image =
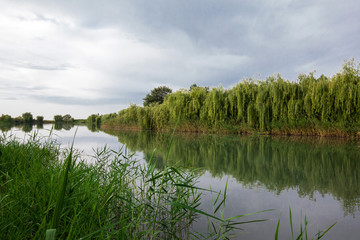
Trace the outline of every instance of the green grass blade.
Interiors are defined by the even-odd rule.
[[[189,188],[197,190],[205,191],[209,192],[213,192],[217,193],[215,191],[203,188],[198,187],[191,185],[179,183],[175,183],[174,186],[185,187],[185,188]]]
[[[214,200],[214,204],[215,206],[218,201],[221,195],[221,189],[217,195],[217,197],[215,201]]]
[[[197,209],[181,203],[174,202],[170,202],[170,206],[171,205],[184,208],[195,212],[203,215],[214,219],[219,221],[223,222],[223,220],[215,216],[211,215],[207,213]]]
[[[280,220],[279,218],[277,225],[275,235],[275,240],[278,240],[279,232]]]
[[[304,222],[305,220],[304,226],[305,224],[304,229],[305,235],[305,239],[308,240],[307,227],[308,223],[307,218],[305,215],[305,219]]]
[[[291,228],[292,240],[294,239],[293,225],[292,216],[291,208],[289,206],[289,211],[290,225]]]
[[[45,240],[55,240],[56,233],[56,229],[49,229],[47,230],[46,231],[46,235]]]
[[[267,221],[270,219],[260,219],[258,220],[253,220],[249,221],[237,222],[230,223],[228,224],[232,226],[235,225],[240,225],[250,223],[254,223]]]
[[[149,161],[149,165],[148,170],[145,176],[145,178],[149,177],[150,174],[153,173],[156,166],[156,163],[154,161],[154,154],[156,150],[155,148],[152,152],[152,153],[151,157]]]
[[[301,232],[300,233],[296,239],[297,240],[301,240],[303,237],[303,230],[301,226]]]
[[[224,205],[225,203],[225,199],[226,201],[225,197],[218,205],[215,210],[214,213],[215,213],[219,210],[223,203]]]
[[[234,216],[227,219],[225,220],[232,220],[237,218],[241,218],[242,217],[256,214],[265,212],[274,211],[274,209],[269,209],[267,210],[259,211],[245,214]]]
[[[65,199],[66,189],[68,184],[69,172],[72,165],[72,159],[73,147],[75,138],[78,128],[77,128],[75,132],[71,148],[70,147],[70,152],[68,156],[65,161],[65,167],[63,175],[63,179],[58,198],[56,202],[56,204],[52,221],[52,228],[55,229],[57,228],[60,220],[63,207]]]
[[[70,170],[72,159],[72,147],[70,151],[70,152],[67,158],[66,157],[65,166],[66,166],[64,170],[63,179],[59,194],[56,204],[53,217],[52,226],[55,230],[57,228],[60,220],[62,209],[64,204],[66,189],[68,182],[68,175]]]
[[[319,233],[317,238],[317,239],[321,239],[330,229],[336,225],[336,222],[333,224],[328,228],[324,231],[323,231],[321,235],[319,235],[321,232]]]

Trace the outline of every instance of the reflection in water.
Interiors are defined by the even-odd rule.
[[[32,131],[33,127],[33,125],[31,124],[23,124],[21,125],[22,127],[22,131],[26,133],[28,133]]]
[[[55,130],[52,124],[44,124],[44,129],[36,129],[33,125],[33,131],[38,131],[40,136],[48,136],[51,131],[55,139],[65,148],[69,148],[73,144],[75,132],[76,136],[74,148],[83,150],[88,162],[93,163],[93,149],[103,149],[104,145],[116,150],[122,148],[122,143],[126,144],[130,150],[137,152],[135,158],[139,160],[144,159],[144,154],[148,159],[155,147],[159,169],[166,164],[180,164],[205,169],[199,179],[199,187],[206,188],[210,186],[217,191],[221,191],[229,179],[228,194],[225,212],[226,217],[268,209],[277,210],[247,218],[247,220],[262,219],[270,219],[274,220],[261,223],[243,225],[247,233],[240,232],[237,239],[265,239],[272,238],[275,231],[277,220],[281,218],[280,239],[291,239],[291,234],[289,228],[288,209],[291,205],[294,226],[300,226],[299,220],[304,219],[305,214],[308,218],[312,233],[316,233],[318,229],[323,229],[337,222],[334,228],[326,235],[326,239],[357,239],[360,234],[359,225],[360,214],[359,207],[359,187],[360,183],[359,170],[359,158],[360,146],[359,142],[343,141],[338,139],[300,138],[291,137],[237,136],[229,136],[176,134],[171,148],[170,159],[166,161],[166,156],[170,141],[170,134],[156,134],[152,132],[130,132],[110,131],[102,132],[95,126],[77,126],[69,131]],[[211,203],[214,199],[205,191],[201,199],[202,209],[206,212],[213,211]],[[21,131],[22,125],[13,128],[8,135],[13,134],[21,139],[25,139],[25,135],[33,135]],[[206,233],[207,225],[206,219],[200,219],[193,228]],[[0,131],[5,132],[7,128],[0,125]]]
[[[11,131],[12,128],[16,127],[21,128],[22,131],[26,133],[30,133],[33,129],[35,125],[36,127],[36,129],[43,129],[44,127],[45,126],[41,123],[35,124],[37,125],[29,124],[5,124],[1,123],[0,126],[0,131],[3,132]],[[67,123],[63,122],[65,123],[56,123],[52,125],[55,130],[64,130],[68,131],[72,129],[74,126],[74,124],[72,123]]]
[[[61,130],[63,129],[69,131],[73,126],[74,128],[74,124],[69,122],[56,122],[54,125],[54,129],[57,130]]]
[[[357,142],[341,142],[341,140],[312,138],[285,138],[260,136],[252,137],[205,135],[191,135],[179,134],[175,135],[170,151],[170,158],[166,163],[165,161],[170,141],[170,134],[158,134],[151,132],[131,132],[111,131],[105,130],[109,134],[117,136],[120,142],[126,144],[131,151],[141,151],[149,158],[152,152],[156,148],[156,157],[159,167],[166,165],[178,164],[198,168],[203,168],[211,172],[213,176],[231,175],[244,185],[253,186],[262,185],[270,191],[280,194],[282,190],[295,189],[300,197],[308,196],[313,199],[314,193],[318,192],[322,195],[329,194],[341,202],[345,213],[353,213],[359,210],[360,194],[360,164],[359,157],[360,149]]]
[[[94,123],[87,123],[87,125],[86,125],[89,131],[94,132],[99,132],[100,130],[99,125]]]
[[[0,130],[1,132],[5,132],[10,131],[13,126],[12,124],[6,123],[0,123]]]

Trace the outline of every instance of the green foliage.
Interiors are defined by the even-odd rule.
[[[20,116],[16,117],[14,120],[15,124],[19,124],[24,123],[24,121],[22,117]]]
[[[59,115],[55,115],[54,117],[54,121],[57,122],[62,122],[63,120],[63,116]]]
[[[33,127],[34,126],[30,123],[24,123],[20,126],[22,126],[22,131],[26,133],[28,133],[32,131]]]
[[[106,114],[101,116],[101,121],[105,121],[116,118],[117,114],[115,113],[109,113],[111,114]]]
[[[12,117],[9,115],[5,114],[5,116],[3,113],[0,117],[0,122],[7,123],[12,123],[13,121]]]
[[[310,238],[308,236],[308,225],[309,223],[306,216],[304,218],[304,223],[301,222],[299,230],[299,234],[297,236],[295,235],[296,238],[294,238],[294,230],[293,225],[291,208],[289,206],[289,217],[291,234],[292,240],[296,239],[297,240],[301,240],[306,239],[306,240],[310,239],[312,240],[316,239],[317,240],[321,239],[324,235],[334,227],[336,223],[332,224],[331,226],[327,228],[322,230],[318,230],[317,234]],[[277,225],[274,239],[277,240],[279,239],[279,234],[280,220],[279,218]]]
[[[62,121],[67,122],[73,122],[74,121],[74,117],[73,119],[70,114],[67,114],[62,117]]]
[[[37,116],[36,118],[36,122],[39,124],[43,123],[44,117],[42,116]]]
[[[197,84],[192,84],[190,87],[190,92],[193,88],[197,88],[198,87]]]
[[[162,130],[167,129],[172,129],[179,116],[182,120],[178,129],[183,130],[197,130],[201,126],[205,126],[207,130],[225,129],[229,126],[236,131],[243,129],[269,133],[309,135],[353,135],[360,131],[360,65],[356,65],[352,60],[344,63],[343,70],[331,77],[322,76],[315,78],[313,73],[299,75],[297,80],[292,82],[285,80],[279,75],[270,76],[264,81],[257,81],[253,79],[245,79],[232,88],[227,90],[220,87],[211,89],[199,87],[194,83],[189,90],[183,89],[170,94],[171,90],[165,91],[163,86],[155,89],[145,97],[144,108],[133,105],[126,109],[121,110],[115,119],[103,119],[104,125],[123,126],[131,126],[137,128]],[[168,94],[166,98],[155,98],[156,95],[163,96]]]
[[[226,192],[217,194],[219,201],[214,202],[214,213],[206,213],[200,209],[201,191],[207,189],[200,189],[195,186],[197,179],[195,172],[174,166],[156,169],[156,161],[153,157],[149,159],[149,165],[138,164],[131,154],[125,154],[122,150],[114,151],[105,147],[97,150],[94,160],[96,164],[90,164],[78,159],[79,155],[70,148],[70,153],[62,153],[58,144],[49,139],[40,139],[34,136],[27,142],[19,142],[14,139],[8,139],[0,137],[0,210],[0,239],[83,239],[192,239],[196,237],[205,237],[190,228],[192,224],[200,214],[209,218],[214,229],[209,234],[208,238],[213,236],[217,239],[226,239],[237,225],[245,223],[238,220],[244,215],[227,218],[216,216],[217,211],[225,206]]]
[[[25,123],[32,123],[34,119],[33,118],[32,114],[29,112],[24,113],[22,114],[22,118]]]
[[[146,97],[142,100],[144,100],[143,104],[144,106],[148,106],[155,103],[162,104],[165,98],[168,94],[172,92],[172,91],[169,87],[165,86],[162,86],[155,88],[152,90],[151,89],[151,93],[146,95]]]
[[[89,116],[86,121],[87,126],[90,131],[94,132],[99,130],[101,126],[102,118],[106,119],[104,120],[109,120],[113,118],[111,114],[109,114],[105,116],[101,116],[98,114],[93,114]],[[116,117],[116,114],[115,115]]]

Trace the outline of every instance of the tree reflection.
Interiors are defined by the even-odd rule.
[[[63,130],[69,131],[74,125],[73,123],[67,122],[55,122],[54,127],[55,130],[60,130],[65,129]]]
[[[33,126],[30,122],[30,124],[23,124],[22,127],[22,131],[26,133],[31,132],[33,128]]]
[[[318,192],[323,195],[330,194],[342,203],[345,213],[352,213],[360,208],[360,195],[360,152],[359,143],[352,141],[343,141],[332,139],[308,138],[287,138],[256,136],[244,137],[234,136],[200,135],[178,134],[174,137],[170,151],[170,158],[166,160],[168,150],[170,142],[170,134],[157,134],[153,132],[135,132],[107,131],[107,133],[118,136],[120,142],[126,144],[131,151],[143,151],[146,157],[150,158],[152,151],[156,148],[155,158],[159,167],[176,164],[208,170],[213,176],[220,177],[226,174],[232,176],[245,185],[254,186],[260,184],[264,186],[269,190],[279,194],[284,190],[291,188],[296,190],[300,197],[314,197],[314,193]]]
[[[5,132],[10,131],[13,125],[8,123],[1,123],[0,126],[0,131]]]

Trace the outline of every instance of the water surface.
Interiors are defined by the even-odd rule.
[[[170,134],[148,132],[100,131],[90,131],[86,126],[79,126],[77,130],[74,146],[83,151],[90,161],[93,154],[93,149],[100,148],[106,145],[116,150],[125,145],[129,150],[136,152],[136,157],[147,160],[154,149],[158,168],[168,165],[177,165],[200,169],[200,174],[198,186],[218,190],[223,189],[228,180],[228,199],[226,203],[225,216],[231,216],[268,209],[276,209],[271,211],[244,218],[244,220],[263,219],[270,219],[269,221],[244,225],[245,231],[238,233],[237,239],[273,239],[277,221],[281,218],[280,231],[280,239],[291,239],[289,221],[289,206],[292,210],[293,220],[296,233],[300,227],[300,221],[307,217],[311,236],[319,229],[323,229],[337,222],[334,228],[326,235],[325,239],[359,239],[360,233],[359,211],[360,207],[360,142],[340,139],[251,136],[179,134],[175,134],[170,148]],[[65,147],[71,146],[76,128],[58,129],[52,132],[53,136]],[[47,136],[50,132],[52,125],[44,125],[43,128],[28,129],[26,134],[23,128],[16,127],[7,133],[11,132],[21,139],[37,130],[40,135]],[[202,201],[202,210],[211,212],[211,194],[204,193]],[[199,231],[206,232],[207,224],[206,219],[202,218],[192,227]],[[168,150],[170,158],[166,159]]]

